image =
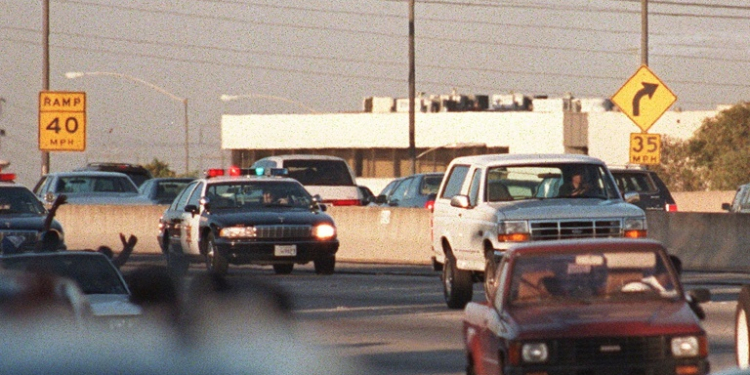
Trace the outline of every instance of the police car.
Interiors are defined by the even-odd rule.
[[[335,224],[332,218],[326,214],[317,196],[313,197],[297,180],[287,177],[285,169],[267,168],[241,169],[234,167],[227,171],[214,169],[207,171],[205,178],[195,180],[184,188],[159,220],[159,233],[157,238],[171,270],[179,274],[186,272],[190,263],[205,262],[209,272],[221,275],[227,274],[228,266],[246,264],[271,265],[277,274],[290,274],[295,264],[313,263],[317,274],[333,274],[335,266],[335,255],[339,246]]]
[[[40,200],[27,188],[15,182],[16,175],[12,173],[0,173],[0,250],[3,254],[7,254],[46,250],[61,250],[65,249],[63,230],[62,225],[51,217],[54,213],[47,210]],[[43,238],[45,243],[52,244],[53,249],[44,249]],[[47,223],[49,215],[51,220]],[[56,206],[52,206],[55,211]]]

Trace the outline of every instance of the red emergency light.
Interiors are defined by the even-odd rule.
[[[0,173],[0,181],[5,182],[11,182],[15,181],[16,177],[16,174],[12,173]]]

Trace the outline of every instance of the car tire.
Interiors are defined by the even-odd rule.
[[[273,264],[273,267],[275,274],[280,275],[285,275],[290,274],[293,270],[294,266],[293,262],[288,264]]]
[[[493,298],[497,288],[496,284],[497,272],[497,263],[494,258],[494,252],[490,251],[485,257],[484,287],[486,301],[491,301]]]
[[[443,269],[442,277],[444,292],[444,298],[448,307],[452,309],[460,309],[464,308],[466,304],[472,300],[473,296],[473,281],[470,271],[459,270],[456,265],[456,260],[450,252],[446,252],[445,263]]]
[[[314,260],[315,273],[321,275],[330,275],[334,273],[336,260],[334,256],[325,256]]]
[[[737,366],[743,369],[750,367],[750,285],[744,285],[739,293],[735,316],[735,342],[736,360]]]
[[[206,254],[205,252],[207,270],[211,273],[216,275],[223,276],[227,274],[228,268],[228,260],[219,253],[215,243],[215,238],[213,233],[210,233],[207,238],[206,247]]]

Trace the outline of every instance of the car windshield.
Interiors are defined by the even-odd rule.
[[[510,293],[511,305],[573,303],[584,301],[588,303],[607,301],[627,301],[666,298],[673,299],[678,297],[676,277],[666,268],[667,260],[654,251],[611,251],[593,252],[588,251],[580,253],[540,254],[521,255],[513,260]]]
[[[41,202],[28,189],[21,187],[9,187],[0,189],[0,215],[23,214],[33,214],[38,215],[47,213]]]
[[[104,192],[133,193],[138,193],[138,190],[128,177],[104,176],[61,176],[58,180],[55,189],[55,193],[71,194],[82,193]]]
[[[353,186],[355,185],[346,163],[342,161],[334,160],[285,160],[284,166],[288,171],[289,177],[294,178],[304,185],[341,186]]]
[[[309,208],[312,203],[312,197],[302,186],[295,182],[289,181],[239,181],[208,184],[205,195],[212,209],[258,208],[263,207],[290,207]]]
[[[164,201],[166,200],[171,201],[192,181],[189,180],[165,180],[161,181],[155,181],[154,183],[155,187],[152,192],[153,192],[153,199]],[[141,185],[141,193],[146,193],[146,189],[145,189],[148,184]]]
[[[69,278],[75,281],[81,288],[85,294],[128,294],[127,289],[117,270],[105,256],[100,254],[81,254],[61,253],[53,256],[47,255],[32,255],[8,256],[0,259],[3,268],[30,272],[49,273]]]
[[[618,197],[617,191],[613,182],[604,166],[593,164],[577,164],[547,164],[516,166],[493,167],[488,169],[486,181],[486,198],[488,202],[495,202],[528,199],[567,198],[587,198],[610,199]]]

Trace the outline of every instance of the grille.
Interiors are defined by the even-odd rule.
[[[668,355],[667,341],[665,337],[658,336],[656,337],[630,337],[596,338],[576,339],[571,346],[567,343],[559,346],[559,361],[567,363],[573,363],[585,365],[626,364],[632,364],[665,360]]]
[[[35,250],[35,247],[39,239],[39,232],[32,230],[0,230],[0,244],[5,237],[15,237],[13,236],[21,237],[24,239],[20,246],[20,251],[30,251]]]
[[[559,221],[534,221],[530,222],[532,240],[550,240],[563,239],[586,238],[597,238],[618,237],[622,237],[621,221],[617,219],[607,219],[603,220],[581,220]]]
[[[311,237],[311,225],[261,225],[256,227],[256,238],[273,239],[298,238],[307,238]]]

